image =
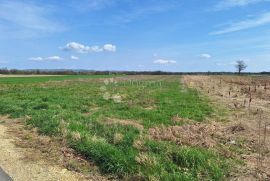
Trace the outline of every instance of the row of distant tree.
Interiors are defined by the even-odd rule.
[[[235,66],[237,70],[237,72],[236,73],[232,72],[209,72],[211,71],[205,72],[174,72],[154,71],[103,71],[85,70],[79,69],[81,70],[63,69],[32,69],[22,70],[16,69],[0,68],[0,74],[31,74],[58,75],[106,75],[113,74],[140,75],[178,75],[189,74],[194,75],[198,74],[211,75],[235,74],[239,74],[244,70],[245,70],[247,66],[244,61],[240,60],[236,62]],[[254,73],[246,72],[243,74],[270,74],[270,72],[266,72]]]
[[[46,75],[108,75],[112,74],[127,75],[184,75],[188,74],[193,75],[220,75],[229,74],[227,75],[234,74],[238,74],[238,72],[188,72],[174,72],[154,71],[101,71],[77,70],[29,70],[25,70],[9,69],[3,68],[1,69],[0,70],[0,74],[19,74],[30,75],[34,74],[39,75],[39,74]],[[258,73],[246,72],[241,74],[269,74],[270,76],[270,72],[258,72],[260,73]]]

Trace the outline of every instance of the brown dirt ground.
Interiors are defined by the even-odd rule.
[[[77,154],[71,149],[67,147],[65,142],[56,138],[38,135],[36,130],[25,127],[21,120],[13,120],[2,116],[0,119],[0,166],[16,181],[80,181],[89,180],[98,181],[113,180],[101,175],[98,171],[97,167],[85,160],[82,156]]]
[[[229,110],[227,114],[227,121],[223,122],[218,122],[210,123],[217,125],[214,134],[215,139],[225,148],[229,148],[231,154],[244,161],[244,165],[235,169],[231,175],[230,180],[270,180],[270,98],[270,79],[263,77],[254,77],[250,78],[245,76],[184,76],[182,81],[186,86],[194,88],[209,96],[214,104],[223,107],[223,106]]]

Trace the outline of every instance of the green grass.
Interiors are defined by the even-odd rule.
[[[172,117],[177,115],[184,118],[188,118],[201,123],[214,112],[207,99],[201,96],[194,90],[183,88],[179,82],[179,78],[168,78],[157,83],[150,80],[132,83],[128,81],[121,81],[116,84],[112,83],[107,85],[96,76],[84,77],[84,79],[73,79],[77,76],[63,76],[65,77],[27,78],[20,82],[18,78],[8,78],[0,89],[0,114],[8,114],[12,117],[28,117],[27,124],[38,128],[41,134],[60,136],[64,137],[73,148],[97,164],[102,172],[112,174],[120,178],[138,177],[142,179],[151,180],[222,180],[227,172],[227,161],[216,153],[212,151],[194,147],[178,146],[171,142],[158,141],[152,140],[147,136],[149,127],[170,126],[183,123],[176,123],[172,121]],[[107,100],[102,97],[105,93],[121,95],[122,100],[119,104],[111,99]],[[121,124],[121,122],[107,122],[111,120],[128,120],[128,124]],[[135,126],[130,124],[132,122],[143,127],[143,131]],[[141,143],[139,147],[134,144],[139,141]],[[68,82],[61,81],[69,78]]]
[[[74,79],[92,78],[102,78],[113,77],[109,75],[64,75],[62,76],[46,76],[28,77],[0,77],[0,84],[20,84],[33,83],[37,83],[51,81],[60,81]]]

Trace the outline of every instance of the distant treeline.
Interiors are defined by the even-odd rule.
[[[13,69],[1,68],[0,70],[0,74],[19,74],[30,75],[35,74],[40,75],[38,74],[51,75],[107,75],[111,74],[128,75],[226,75],[231,75],[238,74],[235,72],[209,72],[211,71],[205,72],[174,72],[154,71],[104,71],[86,70],[82,70],[62,69],[29,69],[25,70]],[[245,72],[241,74],[252,75],[256,75],[261,74],[270,75],[270,72],[256,72],[258,73],[250,72]]]

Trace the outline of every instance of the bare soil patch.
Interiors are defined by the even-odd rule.
[[[33,129],[29,130],[29,128],[25,127],[22,120],[12,120],[7,117],[0,117],[0,165],[14,180],[23,181],[72,181],[95,180],[99,181],[108,180],[108,178],[102,176],[94,165],[84,159],[84,157],[78,154],[72,149],[67,147],[65,142],[56,138],[38,135],[37,130]]]

